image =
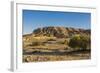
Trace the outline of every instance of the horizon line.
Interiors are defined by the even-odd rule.
[[[26,33],[28,32],[24,33],[23,34],[23,35],[30,34],[35,30],[39,28],[52,27],[60,27],[69,28],[82,29],[87,30],[91,30],[91,28],[87,28],[75,27],[70,27],[58,26],[45,26],[43,27],[38,27],[34,29],[30,32]]]

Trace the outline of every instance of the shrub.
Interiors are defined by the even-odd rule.
[[[81,48],[81,50],[87,50],[85,49],[90,48],[90,36],[88,35],[76,35],[72,37],[69,42],[69,46],[73,48]]]
[[[39,42],[32,42],[32,46],[36,46],[39,45]]]

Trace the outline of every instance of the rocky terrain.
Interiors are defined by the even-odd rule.
[[[82,29],[74,28],[68,27],[70,28],[66,27],[46,27],[42,28],[38,28],[33,31],[33,33],[26,35],[29,36],[33,35],[36,36],[42,36],[40,35],[45,36],[53,36],[59,38],[67,38],[75,34],[90,34],[90,29]],[[25,35],[24,34],[24,36],[25,36]]]
[[[73,50],[73,48],[69,46],[69,42],[72,37],[76,35],[85,35],[90,37],[91,33],[90,29],[82,29],[78,28],[64,27],[55,27],[49,26],[51,27],[36,28],[38,29],[33,30],[33,32],[29,34],[23,35],[23,62],[30,62],[51,61],[66,60],[73,60],[86,59],[90,59],[90,51],[84,50],[86,51],[82,51],[78,50],[81,48],[74,48]],[[90,50],[90,47],[89,48]],[[75,53],[72,53],[73,52]],[[72,55],[73,54],[75,55]]]

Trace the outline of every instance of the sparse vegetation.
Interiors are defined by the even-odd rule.
[[[81,30],[76,32],[74,28],[72,29],[69,28],[69,29],[64,28],[64,27],[60,29],[60,26],[59,29],[60,31],[57,31],[58,29],[59,28],[53,27],[49,29],[49,27],[45,29],[47,30],[42,32],[42,28],[34,31],[34,33],[30,35],[28,33],[28,37],[27,35],[23,36],[23,62],[34,62],[49,61],[53,61],[68,60],[75,60],[86,59],[90,59],[91,55],[90,57],[90,50],[86,50],[88,49],[91,49],[91,42],[90,33],[85,31],[81,29]],[[84,31],[86,32],[86,34],[83,32],[80,31]],[[51,31],[52,28],[52,33]],[[71,36],[70,34],[71,32]],[[33,35],[35,36],[32,36]]]
[[[56,41],[56,39],[52,38],[51,38],[46,41]]]
[[[87,50],[85,49],[90,48],[90,36],[84,35],[76,35],[74,36],[70,39],[69,46],[73,47],[71,48],[76,48],[80,49],[81,47],[81,50]]]

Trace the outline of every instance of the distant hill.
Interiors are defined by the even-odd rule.
[[[82,29],[78,28],[64,27],[45,27],[41,28],[38,28],[34,30],[33,30],[32,34],[34,34],[34,36],[42,36],[40,35],[45,36],[53,36],[59,38],[67,38],[75,34],[90,34],[91,33],[90,29]],[[28,33],[28,35],[29,35],[29,34]]]

